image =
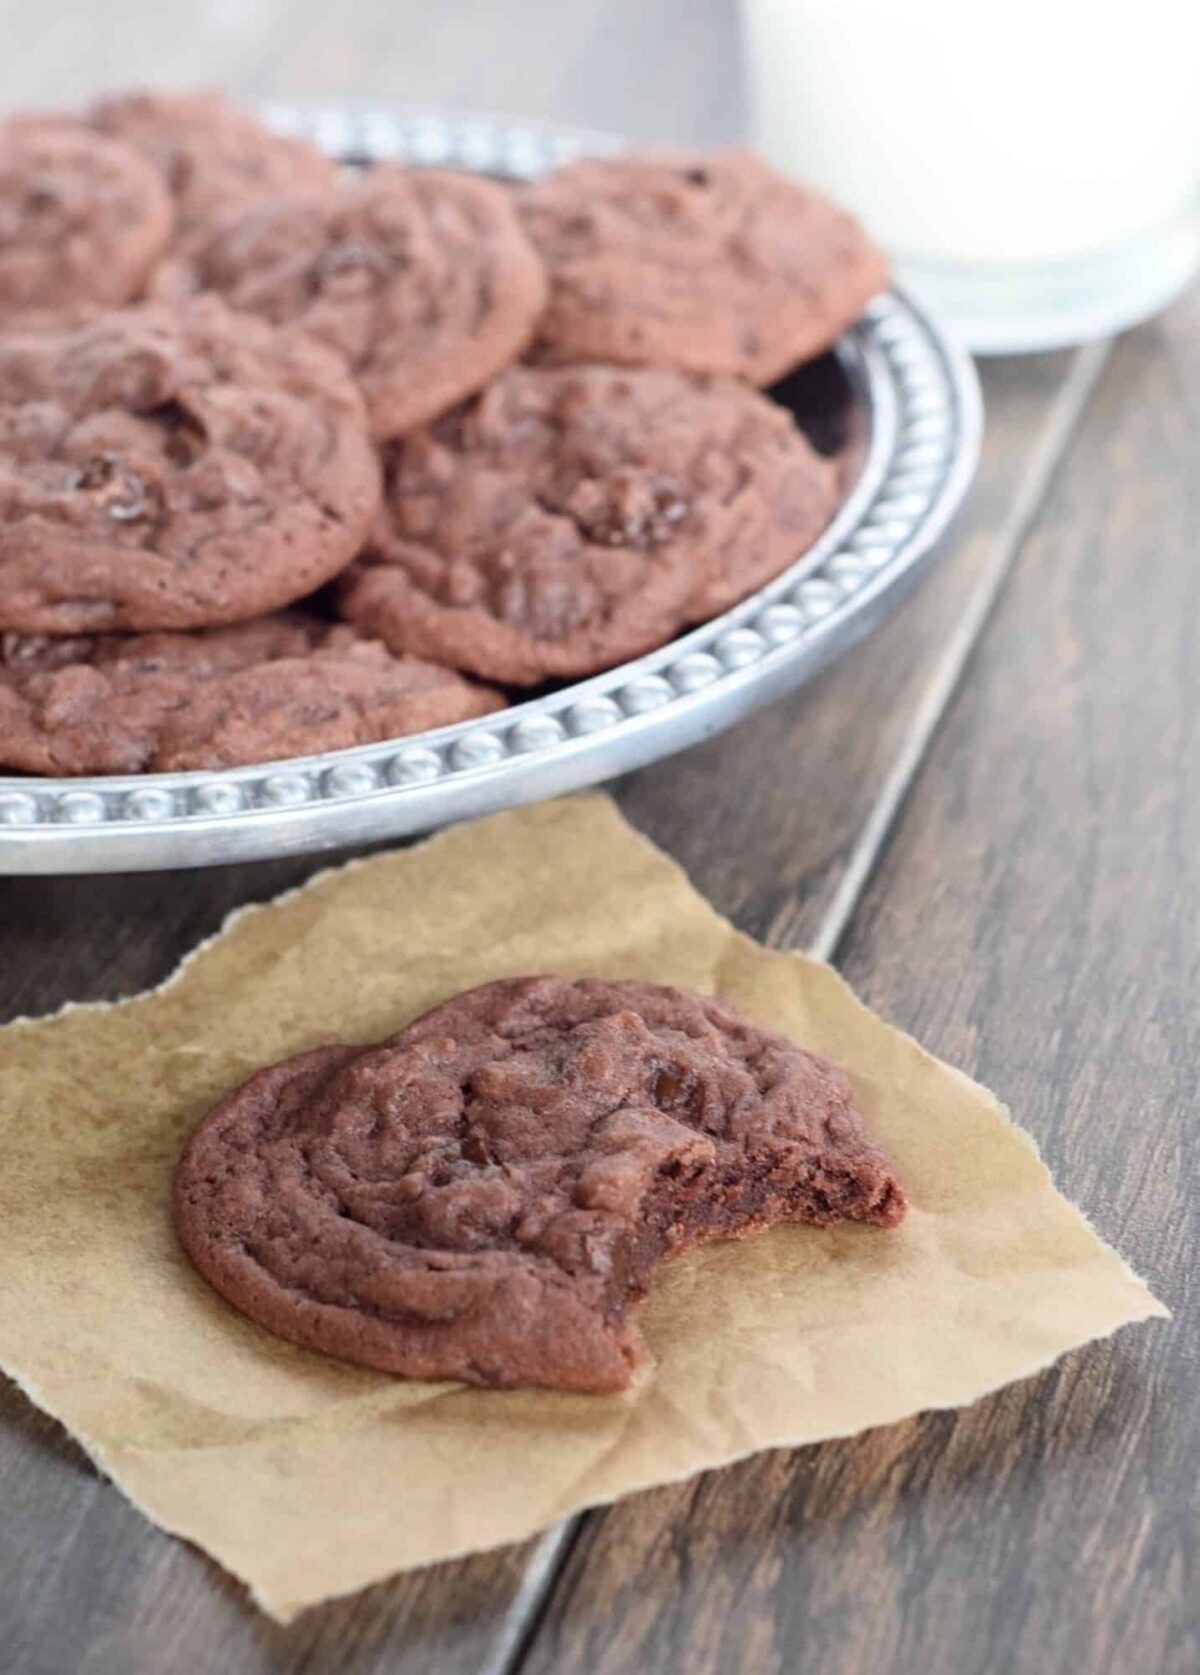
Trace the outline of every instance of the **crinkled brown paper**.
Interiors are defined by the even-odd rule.
[[[524,1537],[573,1511],[775,1446],[808,1442],[967,1402],[1124,1323],[1167,1312],[1054,1187],[1032,1144],[989,1093],[871,1014],[826,965],[760,947],[717,916],[672,862],[626,825],[608,799],[593,794],[461,826],[419,847],[342,867],[269,905],[241,911],[162,988],[116,1006],[84,1006],[0,1030],[0,1361],[37,1402],[59,1418],[149,1518],[209,1551],[277,1619],[405,1568]],[[654,1358],[625,1395],[593,1397],[407,1382],[292,1348],[242,1319],[196,1276],[176,1246],[168,1214],[168,1181],[183,1135],[214,1101],[261,1064],[328,1040],[374,1041],[458,990],[504,975],[536,972],[653,979],[713,992],[849,1069],[860,1106],[906,1182],[912,1209],[900,1230],[781,1228],[749,1242],[702,1248],[663,1269],[640,1319]]]

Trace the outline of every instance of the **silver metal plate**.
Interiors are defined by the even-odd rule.
[[[866,448],[857,481],[832,526],[791,568],[729,612],[645,657],[482,719],[400,740],[235,770],[68,779],[0,778],[0,873],[27,874],[184,868],[346,846],[430,830],[439,825],[586,786],[652,762],[730,726],[759,705],[799,685],[872,629],[912,585],[966,491],[976,466],[982,423],[979,390],[971,363],[909,297],[893,290],[877,300],[837,348],[838,361],[865,422]],[[281,129],[306,135],[346,161],[396,160],[461,167],[514,178],[531,178],[576,155],[621,149],[613,136],[524,122],[400,107],[274,107],[266,114]]]

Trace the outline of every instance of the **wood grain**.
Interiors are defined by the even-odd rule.
[[[934,1415],[848,1442],[772,1456],[624,1503],[586,1521],[530,1644],[521,1675],[547,1670],[764,1671],[952,1675],[1146,1670],[1173,1675],[1200,1669],[1195,1466],[1200,1444],[1196,1399],[1196,1066],[1199,1059],[1200,711],[1197,435],[1200,424],[1200,296],[1120,344],[1076,443],[844,941],[840,964],[869,1003],[996,1088],[1037,1137],[1061,1184],[1177,1312],[1173,1324],[1129,1331],[963,1413]]]
[[[284,1630],[247,1606],[241,1588],[183,1544],[154,1530],[137,1511],[97,1475],[56,1425],[31,1409],[13,1388],[0,1392],[3,1448],[0,1457],[0,1571],[4,1575],[0,1612],[1,1666],[8,1675],[159,1675],[170,1670],[196,1675],[295,1670],[381,1675],[395,1671],[478,1670],[504,1636],[506,1615],[520,1595],[527,1550],[515,1546],[461,1563],[425,1569],[309,1613]]]
[[[886,824],[877,825],[881,797],[894,807],[921,752],[908,761],[915,731],[926,732],[947,700],[961,661],[1044,493],[1101,361],[1103,349],[1081,355],[1041,356],[1019,363],[994,363],[983,373],[988,433],[977,481],[936,569],[890,623],[804,689],[731,731],[632,778],[620,792],[628,816],[677,858],[716,907],[752,934],[777,946],[829,951],[851,907],[874,847],[886,839]]]

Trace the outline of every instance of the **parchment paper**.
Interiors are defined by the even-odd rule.
[[[827,966],[760,947],[714,914],[673,863],[626,825],[607,798],[589,795],[459,827],[419,847],[331,871],[271,905],[241,911],[161,989],[113,1007],[81,1007],[0,1030],[0,1362],[37,1402],[59,1418],[149,1518],[206,1548],[277,1619],[405,1568],[520,1538],[575,1510],[777,1445],[827,1438],[973,1399],[1124,1323],[1167,1312],[1054,1188],[1032,1145],[990,1094],[872,1015]],[[168,1215],[168,1180],[183,1135],[216,1098],[262,1063],[330,1039],[371,1042],[455,991],[497,976],[541,971],[650,978],[714,992],[849,1068],[860,1106],[906,1182],[912,1210],[899,1231],[780,1229],[747,1243],[711,1246],[668,1265],[640,1316],[654,1359],[619,1397],[488,1391],[396,1380],[288,1346],[240,1318],[197,1277],[176,1247]]]

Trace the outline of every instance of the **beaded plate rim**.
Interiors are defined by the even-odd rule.
[[[860,477],[832,525],[789,569],[726,613],[646,656],[488,717],[420,735],[252,767],[202,772],[69,778],[0,777],[0,874],[169,869],[346,846],[426,831],[448,822],[593,784],[681,749],[732,724],[764,701],[796,687],[871,629],[912,584],[966,493],[977,463],[983,420],[978,384],[971,361],[909,296],[895,289],[878,298],[836,349],[868,416],[870,437]],[[273,127],[307,137],[348,162],[398,160],[530,179],[575,155],[621,150],[619,137],[555,124],[417,107],[342,104],[264,106]]]

